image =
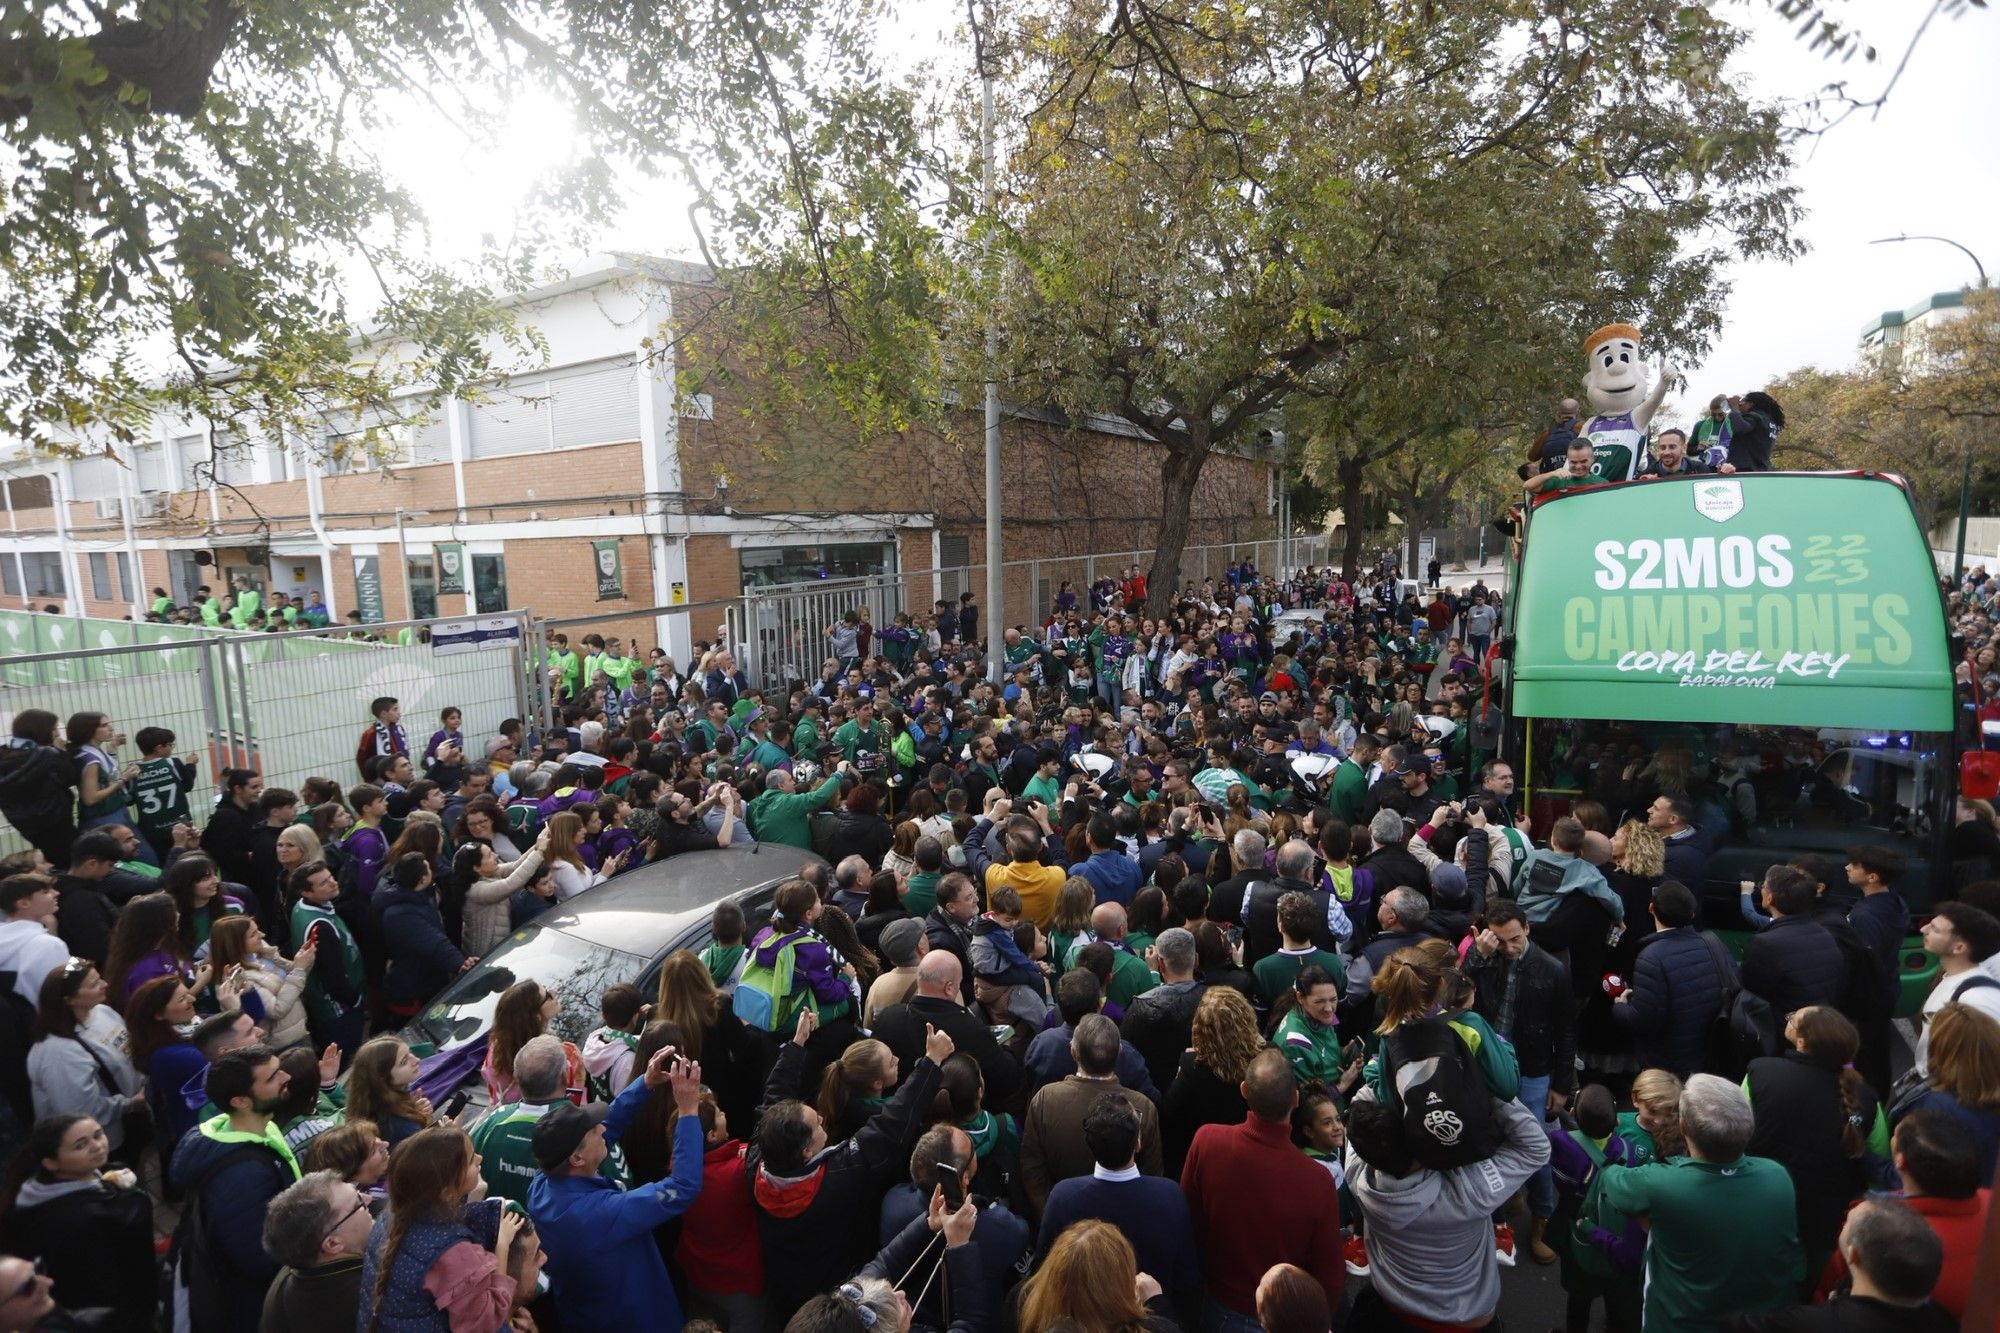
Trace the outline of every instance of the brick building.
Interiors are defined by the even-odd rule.
[[[218,589],[240,573],[265,590],[320,593],[338,619],[353,609],[381,621],[527,607],[548,618],[632,611],[616,628],[643,645],[664,642],[681,657],[710,626],[646,613],[661,604],[732,599],[747,586],[972,565],[983,557],[983,464],[978,414],[968,412],[955,440],[923,430],[847,444],[839,430],[779,432],[749,420],[746,402],[725,390],[679,400],[671,342],[657,336],[704,299],[704,269],[675,262],[619,256],[569,280],[513,298],[514,314],[545,340],[547,365],[522,369],[398,435],[386,461],[340,460],[340,436],[366,423],[334,422],[320,439],[212,441],[204,424],[163,418],[138,445],[64,461],[0,449],[0,603],[114,618],[142,614],[157,586],[185,605],[202,582]],[[1158,447],[1116,422],[1071,429],[1044,413],[1019,409],[1002,419],[1006,557],[1009,561],[1145,548],[1158,513]],[[1191,543],[1243,541],[1269,533],[1273,468],[1267,459],[1227,455],[1210,460],[1197,498]],[[616,540],[624,596],[599,601],[596,542]],[[1008,617],[1023,617],[1030,593],[1019,575],[1008,594]],[[441,568],[459,563],[466,592],[439,592]]]

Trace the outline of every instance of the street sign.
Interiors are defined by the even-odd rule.
[[[431,646],[434,655],[443,656],[489,649],[518,646],[520,639],[519,622],[511,617],[479,617],[467,619],[434,622],[431,632]]]

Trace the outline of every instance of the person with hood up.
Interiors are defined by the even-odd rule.
[[[1424,1321],[1429,1327],[1481,1327],[1495,1316],[1501,1293],[1491,1216],[1550,1159],[1549,1141],[1537,1117],[1517,1101],[1493,1099],[1491,1113],[1502,1134],[1493,1156],[1476,1164],[1439,1171],[1419,1166],[1410,1153],[1400,1116],[1377,1100],[1371,1088],[1357,1092],[1347,1123],[1346,1180],[1365,1222],[1370,1282],[1355,1304],[1357,1327],[1367,1306],[1390,1315],[1389,1327]]]
[[[782,1045],[768,1082],[747,1162],[765,1255],[770,1327],[781,1327],[810,1299],[840,1282],[867,1260],[879,1197],[906,1160],[939,1087],[942,1064],[955,1050],[951,1037],[932,1028],[926,1036],[924,1055],[910,1066],[891,1101],[850,1138],[829,1147],[827,1130],[814,1107],[795,1098],[809,1072],[806,1046],[816,1026],[810,1009],[803,1011],[792,1039]]]
[[[60,720],[51,711],[29,708],[14,715],[10,737],[0,745],[0,814],[57,869],[67,868],[77,831],[73,790],[79,781],[74,760],[55,743]]]
[[[700,1065],[678,1058],[670,1047],[662,1047],[613,1103],[578,1107],[566,1101],[554,1102],[533,1129],[533,1152],[542,1169],[528,1188],[528,1209],[540,1234],[555,1303],[565,1328],[589,1329],[627,1327],[640,1311],[660,1329],[679,1330],[683,1317],[653,1230],[684,1214],[702,1192],[704,1164]],[[599,1174],[605,1158],[657,1089],[670,1085],[677,1113],[670,1176],[629,1190]]]

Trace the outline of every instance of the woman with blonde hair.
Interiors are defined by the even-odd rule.
[[[2000,1153],[2000,1024],[1983,1012],[1955,1000],[1936,1011],[1928,1021],[1928,1073],[1923,1083],[1899,1096],[1889,1110],[1890,1128],[1916,1110],[1940,1110],[1970,1130],[1980,1146],[1979,1180],[1992,1180]]]
[[[361,1277],[360,1329],[367,1333],[383,1328],[503,1329],[517,1299],[533,1295],[534,1265],[525,1269],[525,1291],[508,1270],[510,1251],[527,1219],[496,1198],[469,1202],[481,1182],[478,1156],[464,1131],[443,1127],[424,1130],[390,1161],[388,1210],[377,1219],[366,1248]]]
[[[209,962],[215,975],[226,977],[232,968],[241,967],[240,979],[244,990],[255,989],[263,999],[266,1045],[279,1052],[308,1040],[306,1008],[301,998],[317,957],[316,948],[309,943],[294,959],[285,960],[267,940],[254,917],[233,915],[216,923],[211,933]]]
[[[1117,1226],[1097,1218],[1074,1223],[1049,1243],[1040,1269],[1020,1287],[1018,1327],[1024,1330],[1074,1329],[1079,1333],[1175,1333],[1179,1326],[1153,1277],[1138,1272],[1135,1251]]]
[[[1178,1068],[1162,1100],[1160,1109],[1162,1165],[1169,1177],[1177,1179],[1187,1151],[1198,1128],[1209,1123],[1239,1124],[1248,1112],[1240,1088],[1251,1061],[1264,1046],[1254,1009],[1238,991],[1226,986],[1212,986],[1203,991],[1191,1024],[1191,1049],[1182,1055]]]
[[[1069,955],[1083,944],[1094,940],[1090,927],[1090,918],[1095,905],[1095,890],[1090,881],[1079,876],[1072,875],[1065,881],[1058,894],[1048,934],[1048,957],[1059,971],[1067,968]]]
[[[1651,1160],[1664,1161],[1672,1157],[1686,1155],[1686,1144],[1680,1129],[1679,1105],[1683,1087],[1681,1079],[1670,1071],[1655,1068],[1641,1071],[1632,1084],[1631,1095],[1635,1110],[1620,1113],[1618,1133],[1634,1145],[1648,1150]]]

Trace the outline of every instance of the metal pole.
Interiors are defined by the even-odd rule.
[[[1964,465],[1959,499],[1953,585],[1955,591],[1962,589],[1965,569],[1965,556],[1971,499],[1973,460],[1971,447],[1968,443]]]
[[[397,537],[398,559],[401,572],[401,586],[404,597],[404,607],[405,617],[414,617],[414,611],[408,559],[404,534],[405,528],[404,522],[405,510],[399,507],[395,511],[395,525]]]
[[[996,289],[992,229],[995,224],[995,163],[993,82],[982,39],[979,51],[982,83],[981,140],[984,210],[987,229],[982,243],[988,306],[984,343],[987,375],[984,388],[985,433],[986,573],[986,630],[988,646],[987,678],[997,685],[1001,679],[1001,654],[998,650],[1004,615],[1004,577],[1002,567],[1002,498],[999,390],[995,375],[998,353],[998,330],[991,311]]]
[[[1979,278],[1978,286],[1983,289],[1988,286],[1988,278],[1981,262],[1976,254],[1969,248],[1961,243],[1946,237],[1931,235],[1899,235],[1871,240],[1869,244],[1879,244],[1909,241],[1933,241],[1953,246],[1967,255],[1973,262]]]

